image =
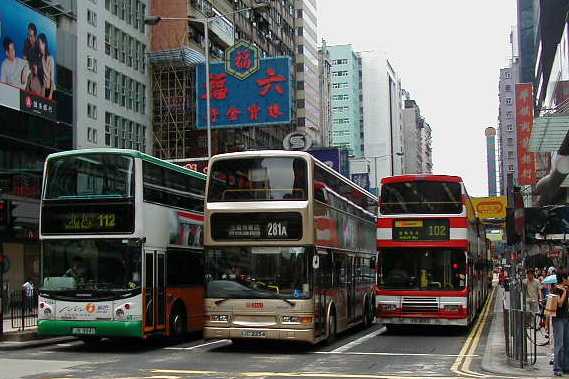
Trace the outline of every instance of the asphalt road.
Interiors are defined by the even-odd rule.
[[[368,329],[352,331],[344,334],[332,345],[302,346],[291,344],[256,342],[234,344],[229,341],[204,341],[196,337],[177,343],[159,340],[142,343],[125,342],[120,344],[105,340],[94,346],[88,346],[80,341],[24,350],[4,352],[0,355],[0,379],[29,378],[45,379],[64,378],[134,378],[170,379],[195,378],[289,378],[293,377],[390,379],[414,377],[463,377],[480,372],[480,363],[484,349],[484,328],[467,330],[419,327],[394,331],[377,324]]]

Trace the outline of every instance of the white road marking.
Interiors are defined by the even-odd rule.
[[[345,345],[341,346],[336,349],[331,351],[331,353],[339,353],[344,352],[373,338],[386,332],[387,329],[384,325],[383,327],[368,334]]]
[[[354,355],[362,355],[385,356],[407,356],[430,357],[449,357],[453,358],[460,357],[479,357],[479,355],[470,355],[448,354],[440,354],[418,353],[397,353],[375,352],[351,352],[339,351],[341,352],[333,351],[328,352],[322,351],[317,352],[313,352],[313,354],[331,354]]]
[[[217,344],[230,342],[230,340],[228,339],[222,339],[224,340],[219,340],[202,344],[194,346],[186,347],[167,347],[163,349],[172,350],[181,350],[188,351],[193,350],[198,348]]]

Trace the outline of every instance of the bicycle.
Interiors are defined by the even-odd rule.
[[[528,314],[530,318],[526,320],[526,334],[529,340],[534,343],[538,346],[547,346],[550,342],[549,329],[547,316],[545,314],[545,305],[543,300],[538,301],[539,311],[534,313],[532,312],[526,312],[526,318]]]

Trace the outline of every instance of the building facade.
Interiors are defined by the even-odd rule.
[[[163,17],[190,17],[198,20],[207,17],[218,16],[215,21],[209,22],[209,47],[205,46],[204,24],[199,21],[183,21],[161,22],[154,26],[152,32],[152,45],[150,57],[152,74],[152,89],[154,101],[154,115],[153,124],[155,155],[165,159],[203,158],[207,156],[207,131],[196,129],[196,88],[195,65],[205,62],[206,49],[211,63],[224,59],[225,50],[239,40],[248,41],[258,47],[262,57],[283,56],[295,57],[295,21],[296,17],[294,0],[271,2],[266,8],[250,9],[258,3],[252,0],[178,0],[174,1],[154,1],[150,14]],[[293,124],[265,127],[248,127],[212,130],[212,154],[250,149],[281,148],[284,137],[294,129]]]
[[[75,143],[76,148],[105,147],[127,148],[152,153],[151,106],[150,76],[147,64],[147,54],[149,43],[149,28],[144,23],[144,17],[147,13],[148,0],[108,0],[104,1],[77,1],[78,38],[77,61],[77,123],[82,126],[76,130]]]
[[[336,45],[327,47],[332,65],[331,69],[332,85],[331,93],[332,123],[331,131],[332,137],[332,146],[347,149],[352,157],[359,158],[363,156],[362,143],[362,137],[360,133],[360,116],[361,100],[359,58],[351,45]]]
[[[78,99],[77,72],[78,27],[72,1],[62,1],[55,4],[50,1],[35,1],[32,8],[25,2],[7,0],[2,3],[0,18],[2,26],[2,45],[7,41],[8,49],[14,48],[15,64],[22,68],[27,80],[22,81],[21,75],[17,75],[17,82],[13,82],[14,77],[5,76],[4,66],[9,64],[6,50],[2,47],[0,85],[0,180],[0,200],[10,213],[10,221],[0,226],[0,251],[8,263],[2,285],[5,290],[19,289],[26,279],[32,279],[37,285],[40,274],[39,214],[44,162],[46,157],[51,153],[72,148],[76,113],[74,105]],[[53,81],[46,75],[40,89],[32,84],[35,78],[33,53],[26,48],[30,34],[34,36],[36,43],[42,38],[45,54],[53,59],[53,71],[49,74]]]
[[[500,69],[500,73],[498,93],[499,102],[498,123],[498,169],[499,173],[498,177],[499,189],[500,194],[503,195],[510,193],[518,174],[516,126],[515,87],[517,72],[517,62],[513,60],[509,67]]]
[[[331,67],[332,67],[330,56],[325,40],[322,40],[322,44],[318,51],[319,62],[318,63],[319,75],[320,107],[320,130],[322,145],[324,147],[329,147],[332,142],[331,128],[332,122],[331,93],[332,87]]]
[[[403,150],[403,173],[409,174],[432,173],[432,146],[431,148],[432,138],[431,127],[421,115],[419,106],[412,100],[407,97],[404,101],[404,107],[402,111]]]
[[[319,63],[317,40],[317,4],[316,0],[295,0],[295,7],[296,17],[295,21],[296,35],[295,73],[296,79],[296,123],[298,128],[309,134],[317,145],[322,145],[323,137],[320,125],[320,95],[318,61]]]
[[[403,135],[401,118],[402,102],[402,92],[400,79],[389,61],[385,56],[374,53],[361,54],[363,114],[363,129],[365,157],[371,162],[370,177],[370,188],[377,188],[378,181],[385,176],[403,174],[403,160],[404,154]]]

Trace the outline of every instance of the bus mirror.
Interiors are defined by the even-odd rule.
[[[312,266],[315,270],[319,268],[319,257],[318,255],[314,255],[313,258]]]

